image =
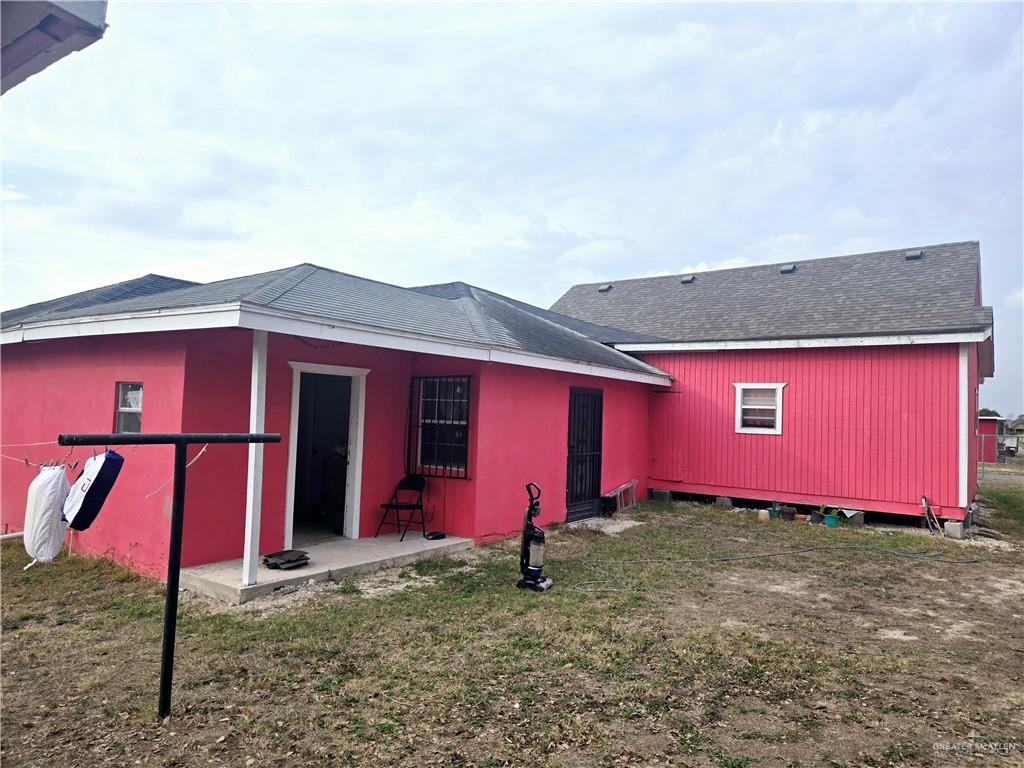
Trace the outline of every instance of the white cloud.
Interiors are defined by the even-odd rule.
[[[83,262],[98,283],[153,271],[206,280],[309,261],[401,284],[463,279],[546,306],[572,283],[799,259],[951,240],[981,238],[986,296],[1021,283],[1022,134],[1021,7],[1012,5],[899,6],[515,5],[449,7],[207,3],[190,5],[112,4],[105,38],[4,94],[3,299],[7,307],[81,288]],[[998,379],[982,390],[1006,409],[1023,410],[1021,377],[1019,303],[997,303]]]

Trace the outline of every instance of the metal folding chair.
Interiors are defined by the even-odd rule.
[[[383,525],[393,525],[401,532],[400,541],[403,540],[411,524],[418,519],[424,534],[426,533],[425,518],[422,501],[426,480],[422,475],[411,474],[405,476],[398,484],[390,500],[380,506],[383,513],[374,536],[378,536]],[[389,518],[393,514],[393,523]],[[407,517],[402,515],[408,513]]]

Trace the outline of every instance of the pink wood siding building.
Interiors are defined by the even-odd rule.
[[[651,393],[651,486],[684,492],[846,507],[863,510],[919,514],[923,495],[941,517],[963,518],[959,471],[959,347],[954,344],[645,354],[643,359],[673,375],[672,389]],[[745,434],[735,430],[735,382],[784,382],[781,434]],[[973,487],[967,487],[962,495],[973,499]]]
[[[974,497],[979,446],[974,435],[980,381],[994,373],[991,309],[982,305],[978,242],[960,243],[674,276],[574,286],[552,308],[573,317],[659,337],[655,341],[618,343],[615,348],[637,355],[673,377],[672,387],[650,391],[650,488],[670,491],[921,515],[923,498],[942,518],[963,519]]]

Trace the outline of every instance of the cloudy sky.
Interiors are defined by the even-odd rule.
[[[984,298],[996,311],[997,377],[982,388],[982,405],[1023,412],[1024,288],[1022,226],[1022,13],[1020,4],[903,5],[382,6],[238,4],[143,5],[111,3],[105,39],[32,78],[3,96],[3,306],[10,307],[150,272],[208,280],[309,262],[404,285],[460,279],[547,307],[571,283],[971,239],[982,242]]]

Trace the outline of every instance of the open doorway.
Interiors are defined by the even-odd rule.
[[[294,361],[288,361],[292,371],[292,383],[284,537],[284,549],[342,535],[348,538],[359,538],[363,441],[368,369]],[[346,463],[339,461],[343,452]]]
[[[352,378],[347,376],[302,372],[300,376],[296,443],[293,521],[293,536],[306,541],[345,533],[346,491],[350,450],[349,444]]]

